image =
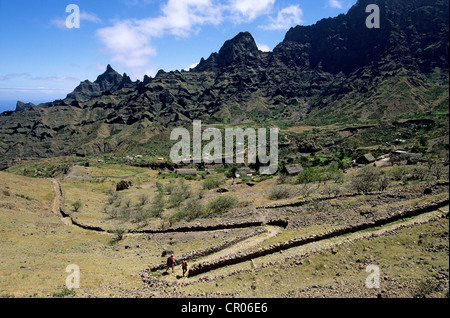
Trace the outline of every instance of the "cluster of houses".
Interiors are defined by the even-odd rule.
[[[239,178],[243,176],[252,177],[255,173],[255,171],[250,168],[246,167],[242,167],[244,168],[239,168],[236,173],[236,178]],[[200,172],[196,169],[177,169],[176,171],[177,175],[190,175],[195,176]],[[205,169],[206,174],[212,174],[215,170],[213,169]]]
[[[376,167],[380,167],[391,166],[395,164],[407,164],[413,161],[420,159],[420,155],[406,151],[398,150],[376,158],[370,153],[368,153],[358,158],[351,162],[351,166],[355,167],[372,164]],[[286,175],[294,176],[303,171],[303,166],[300,164],[293,164],[289,165],[285,165],[281,172]],[[242,167],[237,170],[236,175],[236,179],[244,176],[251,177],[257,172],[248,167]],[[184,169],[177,169],[176,173],[181,176],[186,175],[197,176],[200,171],[197,169]],[[131,162],[144,157],[141,155],[136,155],[134,156],[126,156],[122,158],[125,161]],[[210,175],[216,170],[207,168],[203,171]],[[158,161],[164,161],[166,158],[158,158]]]
[[[291,165],[286,165],[281,172],[290,175],[296,175],[303,170],[303,168],[301,164],[295,164]],[[256,171],[248,167],[242,167],[237,170],[235,174],[236,178],[247,177],[251,177],[255,175]],[[190,175],[195,176],[200,172],[196,169],[177,169],[176,171],[177,175]],[[212,174],[215,170],[213,169],[205,169],[206,174]]]
[[[373,164],[376,167],[382,167],[391,166],[395,164],[407,164],[411,161],[417,160],[420,158],[420,154],[417,154],[405,151],[398,150],[388,154],[375,158],[370,152],[356,159],[351,163],[352,167],[355,167]],[[285,165],[281,172],[286,175],[294,176],[304,170],[303,166],[300,164],[293,164],[289,165]],[[248,167],[244,167],[238,169],[236,173],[236,178],[239,178],[243,176],[251,177],[255,175],[255,171]],[[196,176],[200,172],[196,169],[177,169],[176,172],[179,175],[189,175]],[[212,169],[205,169],[206,174],[211,174],[216,170]]]
[[[131,162],[136,160],[139,159],[143,158],[143,156],[141,155],[138,155],[134,156],[126,156],[122,158],[122,160]]]
[[[412,153],[407,151],[397,150],[385,155],[379,156],[381,157],[376,158],[370,153],[364,155],[358,158],[352,162],[352,166],[356,167],[360,165],[365,165],[372,164],[376,167],[380,167],[391,166],[395,164],[400,164],[405,165],[420,160],[421,154]]]

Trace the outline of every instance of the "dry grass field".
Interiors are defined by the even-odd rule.
[[[0,171],[0,297],[264,297],[420,297],[448,297],[449,246],[448,241],[448,205],[434,211],[363,231],[323,240],[214,270],[197,276],[180,278],[182,270],[178,265],[174,274],[165,275],[163,270],[148,272],[147,268],[165,262],[162,251],[174,251],[177,257],[217,247],[216,251],[190,259],[190,264],[212,261],[229,256],[252,252],[294,239],[312,236],[365,220],[367,213],[377,216],[442,200],[448,200],[448,187],[417,182],[406,186],[393,182],[387,192],[327,199],[330,184],[310,183],[311,194],[304,195],[303,185],[287,184],[290,194],[287,198],[277,200],[269,199],[272,189],[281,185],[278,177],[265,179],[250,186],[238,179],[228,181],[221,175],[208,176],[204,179],[185,180],[161,178],[156,171],[119,164],[99,164],[88,167],[73,164],[64,177],[55,179],[27,177]],[[185,185],[190,197],[203,206],[218,196],[232,196],[238,200],[238,206],[227,213],[166,224],[181,208],[169,206],[171,196],[164,194],[165,207],[161,217],[151,217],[141,221],[119,217],[113,218],[105,212],[105,206],[136,207],[141,205],[142,197],[149,198],[142,206],[152,206],[159,187],[166,189]],[[173,226],[213,226],[246,220],[261,220],[261,226],[197,231],[183,231],[163,232]],[[80,269],[80,288],[68,293],[65,286],[66,266],[76,264]],[[364,284],[367,277],[366,266],[377,263],[381,270],[381,289],[367,289]],[[108,196],[115,192],[115,185],[122,180],[131,181],[133,185],[128,190],[122,191],[114,203],[108,205]],[[227,194],[217,194],[217,188],[203,189],[204,181],[210,178],[224,178],[220,188],[227,189]],[[63,218],[59,209],[60,204],[65,213],[78,222],[101,230],[84,229],[72,224],[69,218]],[[289,224],[286,228],[265,223],[273,219],[287,219]],[[351,169],[340,187],[346,190],[350,185],[350,178],[358,172]],[[230,246],[219,247],[226,240],[237,240]],[[423,188],[432,187],[432,193],[424,197]],[[77,212],[72,205],[77,201],[83,203]],[[61,186],[62,196],[58,193],[58,181]],[[262,232],[252,233],[258,227]]]

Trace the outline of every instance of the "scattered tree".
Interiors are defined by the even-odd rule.
[[[75,212],[78,212],[82,206],[82,204],[78,199],[76,202],[72,203],[72,207]]]

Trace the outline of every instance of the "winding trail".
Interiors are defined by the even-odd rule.
[[[62,191],[62,186],[60,180],[56,179],[52,179],[52,181],[54,189],[54,194],[52,203],[51,207],[54,214],[60,216],[61,221],[66,225],[68,226],[73,225],[73,223],[71,217],[67,215],[63,212],[62,207],[64,200],[63,194]]]
[[[347,236],[359,235],[367,231],[378,230],[378,228],[384,229],[392,225],[395,227],[395,222],[411,218],[415,218],[432,213],[437,213],[437,216],[443,217],[442,209],[449,206],[449,199],[445,199],[440,201],[432,203],[412,209],[401,211],[399,214],[379,219],[375,221],[362,223],[341,228],[334,229],[307,237],[294,238],[284,242],[272,245],[268,247],[237,254],[209,262],[199,262],[193,265],[189,271],[189,276],[191,277],[228,266],[250,261],[254,264],[253,260],[259,258],[278,253],[279,252],[283,253],[286,251],[316,243],[325,242],[329,240],[345,238]],[[448,208],[446,214],[448,218]],[[438,217],[433,215],[434,218]]]
[[[368,231],[364,231],[356,232],[346,236],[339,236],[311,243],[303,246],[297,247],[284,251],[281,258],[283,259],[292,258],[297,258],[300,256],[332,249],[339,246],[363,240],[369,240],[376,237],[389,235],[400,229],[409,228],[435,221],[441,218],[445,214],[449,212],[449,207],[447,206],[435,211],[419,215],[410,219],[407,219],[400,223],[396,222],[384,225],[380,228],[374,228]],[[256,260],[255,264],[258,266],[262,266],[266,263],[271,262],[275,262],[280,259],[280,255],[272,254]]]
[[[425,206],[420,206],[376,222],[370,222],[353,226],[348,229],[338,229],[310,237],[293,239],[262,249],[257,250],[261,243],[282,233],[287,224],[280,225],[273,221],[269,222],[265,221],[207,226],[195,228],[176,228],[163,231],[150,231],[156,233],[213,231],[234,228],[246,228],[264,226],[266,232],[249,238],[233,245],[198,259],[189,273],[190,277],[199,275],[203,276],[209,272],[219,273],[223,271],[228,272],[230,265],[232,269],[241,264],[248,268],[251,260],[252,267],[262,267],[266,262],[280,261],[280,254],[282,250],[282,259],[319,251],[343,244],[358,240],[370,239],[375,236],[385,235],[399,229],[429,222],[446,214],[448,218],[448,198]],[[107,234],[107,231],[101,228],[81,224],[75,220],[63,210],[64,196],[61,179],[52,179],[54,194],[51,205],[52,212],[60,217],[61,221],[68,226],[76,226],[86,230]],[[133,234],[143,234],[150,233],[149,231],[129,231]],[[407,219],[401,223],[395,222]]]
[[[153,234],[181,233],[194,232],[208,232],[222,230],[251,228],[263,226],[272,226],[270,225],[286,227],[288,223],[283,220],[267,220],[263,221],[259,220],[253,220],[251,221],[226,223],[222,223],[214,225],[201,226],[203,225],[174,228],[171,228],[163,230],[138,230],[132,229],[128,231],[128,235]],[[64,224],[78,227],[82,229],[99,233],[108,233],[108,231],[100,227],[83,224],[69,215],[63,210],[64,200],[64,194],[62,185],[60,179],[52,179],[54,190],[54,194],[52,204],[52,212],[57,215],[59,215],[61,220]]]
[[[442,218],[444,214],[448,214],[450,207],[446,206],[435,211],[422,214],[399,223],[394,222],[383,226],[380,228],[374,228],[368,231],[355,232],[350,234],[333,237],[311,242],[301,246],[296,246],[286,249],[281,252],[275,252],[249,259],[243,259],[232,264],[225,263],[213,268],[203,270],[201,273],[190,275],[179,282],[177,277],[168,276],[163,279],[166,281],[176,282],[181,285],[201,282],[207,280],[213,280],[217,277],[224,277],[239,273],[251,272],[280,264],[301,264],[299,261],[318,253],[322,253],[349,244],[364,240],[370,240],[377,237],[387,236],[392,234],[399,230],[433,222]],[[199,265],[215,260],[225,253],[220,252],[213,254],[208,258],[199,259],[194,265]],[[143,276],[145,282],[148,277]]]
[[[282,232],[282,228],[268,225],[264,227],[268,232],[255,236],[251,237],[248,239],[238,243],[230,247],[208,256],[200,259],[198,261],[206,262],[210,261],[224,257],[256,247],[261,243],[269,239],[278,235]]]

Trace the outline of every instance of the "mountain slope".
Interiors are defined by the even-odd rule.
[[[167,130],[171,127],[190,123],[197,118],[207,123],[228,122],[264,122],[276,120],[326,122],[364,122],[436,111],[448,113],[449,23],[449,2],[444,0],[361,0],[345,15],[323,20],[311,26],[298,26],[288,31],[284,40],[271,52],[260,52],[252,35],[245,31],[225,43],[219,52],[212,54],[191,71],[159,72],[155,78],[145,77],[143,81],[132,82],[126,74],[120,75],[109,66],[104,74],[100,75],[95,82],[84,81],[66,99],[31,107],[19,107],[20,112],[7,112],[0,115],[0,161],[3,168],[18,160],[72,154],[86,155],[145,148],[150,146],[149,138]],[[381,11],[381,29],[368,29],[365,25],[367,4],[377,3]]]

